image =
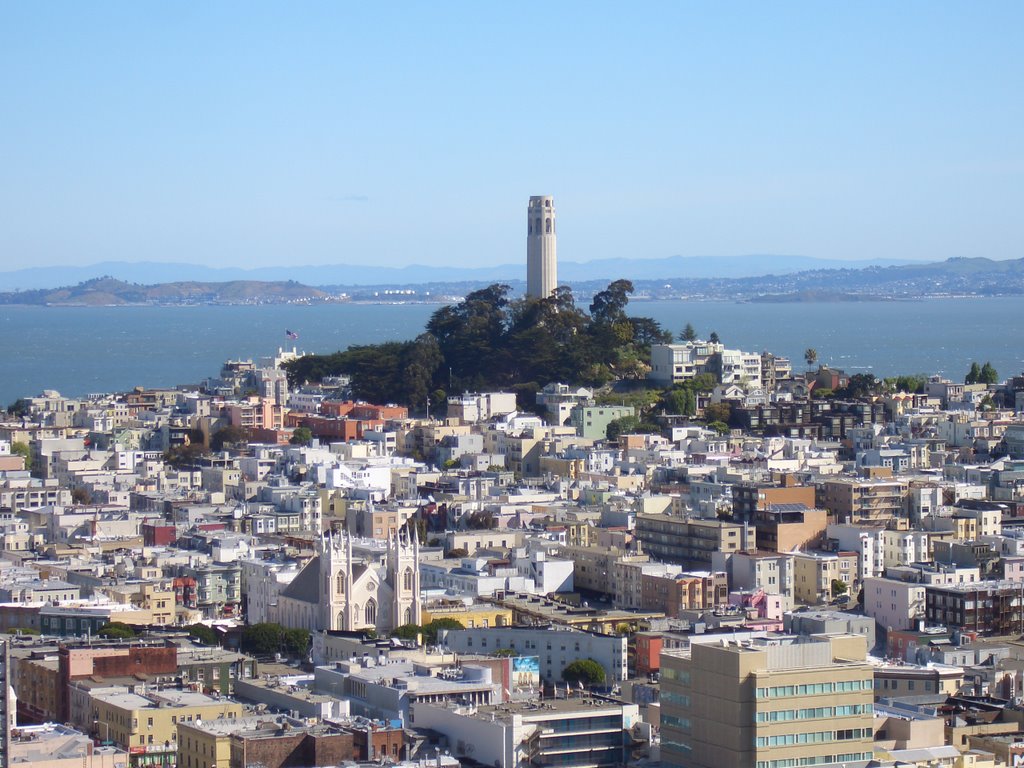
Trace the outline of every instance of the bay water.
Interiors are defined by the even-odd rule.
[[[64,307],[0,306],[0,404],[7,405],[19,397],[39,394],[44,389],[55,389],[68,396],[128,390],[135,386],[168,386],[197,382],[217,374],[224,360],[266,357],[282,347],[327,354],[354,344],[410,339],[419,334],[438,304],[321,304],[311,305],[148,307]],[[851,372],[871,372],[880,377],[899,374],[938,373],[961,381],[972,361],[991,362],[1002,378],[1024,372],[1024,301],[1019,298],[949,298],[902,301],[764,304],[706,301],[633,301],[629,313],[652,317],[677,334],[689,322],[703,339],[715,331],[726,346],[752,352],[770,351],[791,358],[796,370],[804,370],[803,355],[808,346],[817,349],[819,361]],[[298,334],[298,340],[286,339],[286,329]]]

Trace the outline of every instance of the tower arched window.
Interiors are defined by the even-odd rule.
[[[411,608],[406,608],[404,614],[404,625],[409,625],[413,623],[412,618],[412,613]]]
[[[528,234],[532,234],[533,230],[532,221],[528,219]]]
[[[539,218],[535,219],[534,227],[534,231],[537,235],[541,233],[541,220],[542,219]]]
[[[339,594],[344,594],[346,588],[345,579],[345,575],[339,572],[336,577],[336,592]]]
[[[552,222],[550,218],[547,218],[546,221],[545,228],[545,232],[550,235],[552,227]]]
[[[364,614],[365,624],[371,626],[376,626],[377,612],[377,605],[375,600],[371,598],[366,604]]]
[[[404,572],[403,577],[403,585],[405,590],[413,590],[413,573],[412,569],[407,567]]]

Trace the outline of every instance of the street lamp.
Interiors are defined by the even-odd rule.
[[[93,721],[94,729],[98,739],[99,733],[99,726],[102,725],[105,729],[105,733],[106,737],[101,744],[107,744],[111,743],[109,736],[109,723],[99,720],[98,716],[94,716]]]

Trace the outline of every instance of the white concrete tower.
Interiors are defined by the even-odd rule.
[[[552,295],[557,287],[556,223],[555,207],[552,196],[531,196],[528,205],[527,279],[527,296],[534,298],[546,298]]]

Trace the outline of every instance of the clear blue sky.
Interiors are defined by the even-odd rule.
[[[113,260],[181,261],[221,266],[339,263],[483,265],[524,259],[526,201],[531,193],[557,196],[560,259],[780,253],[835,258],[1021,257],[1024,240],[1024,3],[504,3],[143,3],[127,2],[10,2],[0,5],[0,269]]]

